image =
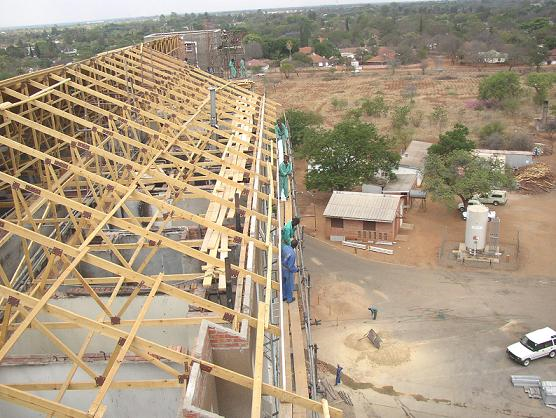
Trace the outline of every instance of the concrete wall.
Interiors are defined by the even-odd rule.
[[[163,327],[159,325],[151,327],[143,327],[138,335],[166,346],[173,345],[180,345],[186,348],[192,347],[199,329],[199,325],[177,326]],[[62,352],[55,346],[45,336],[35,329],[27,329],[8,355],[24,355],[48,353],[61,354]],[[180,301],[173,297],[158,294],[153,301],[146,315],[146,319],[181,317],[186,317],[188,312],[188,304],[184,301]],[[90,318],[95,318],[102,312],[91,297],[78,297],[76,298],[54,299],[53,304]],[[80,346],[88,331],[82,328],[74,328],[72,329],[59,329],[52,331],[58,336],[75,352],[79,351]],[[117,342],[113,339],[97,335],[92,340],[87,352],[92,353],[106,352],[111,353]],[[134,319],[145,301],[145,296],[137,296],[131,304],[122,319]],[[116,313],[128,297],[118,297],[114,303],[112,311]],[[46,315],[41,313],[38,318],[42,321],[61,321],[57,317]],[[102,297],[103,302],[107,304],[108,298]]]
[[[103,403],[109,407],[104,417],[109,418],[133,418],[138,417],[175,418],[179,407],[181,388],[166,388],[164,389],[146,389],[110,390]],[[71,367],[70,363],[30,366],[0,366],[0,383],[59,382],[64,381]],[[139,363],[123,363],[118,371],[117,380],[157,379],[168,378],[168,374],[149,364]],[[98,389],[93,390],[69,390],[63,398],[63,404],[86,411],[93,400]],[[0,417],[5,418],[41,418],[45,415],[0,399]],[[53,391],[30,392],[30,393],[49,399],[54,399],[57,392]],[[91,368],[101,374],[106,364],[105,362],[87,363]],[[78,371],[76,381],[91,381],[90,377]]]

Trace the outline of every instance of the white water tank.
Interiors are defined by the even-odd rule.
[[[472,252],[478,251],[482,251],[485,249],[486,243],[488,220],[488,215],[489,211],[487,207],[483,205],[471,205],[467,207],[467,215],[465,239],[466,249]]]

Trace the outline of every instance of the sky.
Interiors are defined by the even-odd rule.
[[[149,16],[172,13],[192,13],[238,10],[310,6],[326,4],[347,4],[380,2],[377,0],[238,0],[234,2],[227,0],[207,0],[203,1],[195,0],[0,0],[0,27],[10,27],[90,21],[131,17]]]

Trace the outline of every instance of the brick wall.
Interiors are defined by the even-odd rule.
[[[208,328],[208,332],[212,349],[216,350],[219,349],[245,349],[249,347],[248,341],[245,337],[234,331],[230,329],[220,326],[216,324],[210,324]]]
[[[345,219],[343,222],[343,228],[333,228],[331,225],[331,219],[327,218],[326,222],[327,230],[327,236],[335,235],[338,236],[344,236],[346,240],[356,240],[360,239],[360,231],[363,231],[363,221],[357,220],[351,220]],[[399,220],[395,220],[393,223],[381,222],[376,222],[375,232],[376,230],[376,238],[370,238],[373,240],[394,240],[399,228]],[[382,238],[380,238],[380,234],[382,234]]]

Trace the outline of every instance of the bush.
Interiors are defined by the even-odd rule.
[[[416,128],[420,127],[424,116],[424,112],[420,110],[416,110],[413,115],[410,116],[410,121],[412,125]]]
[[[391,124],[393,129],[401,129],[409,124],[409,118],[410,108],[407,104],[402,106],[398,106],[393,109],[392,121]]]
[[[533,143],[531,139],[527,135],[523,134],[512,134],[507,140],[506,149],[510,150],[521,151],[529,151],[533,149]]]
[[[366,99],[362,101],[361,106],[362,110],[366,115],[376,117],[387,116],[389,110],[389,106],[385,103],[383,95],[378,95],[372,99]]]
[[[479,98],[482,100],[493,100],[501,102],[507,99],[513,99],[518,98],[521,94],[521,89],[519,76],[513,72],[499,72],[481,80],[479,87]]]
[[[485,125],[481,128],[479,132],[479,136],[480,140],[485,140],[490,136],[493,134],[497,133],[498,134],[503,135],[504,129],[504,128],[501,122],[495,121],[496,122],[489,123]]]
[[[331,103],[334,109],[337,110],[343,109],[347,107],[348,103],[347,101],[343,99],[339,99],[335,97],[331,100]]]
[[[503,135],[499,132],[494,132],[490,134],[479,139],[479,145],[484,148],[488,149],[497,150],[505,149],[505,139]]]
[[[353,108],[347,111],[345,117],[347,118],[345,119],[353,118],[358,119],[362,117],[363,112],[362,108],[356,107],[357,108]]]

